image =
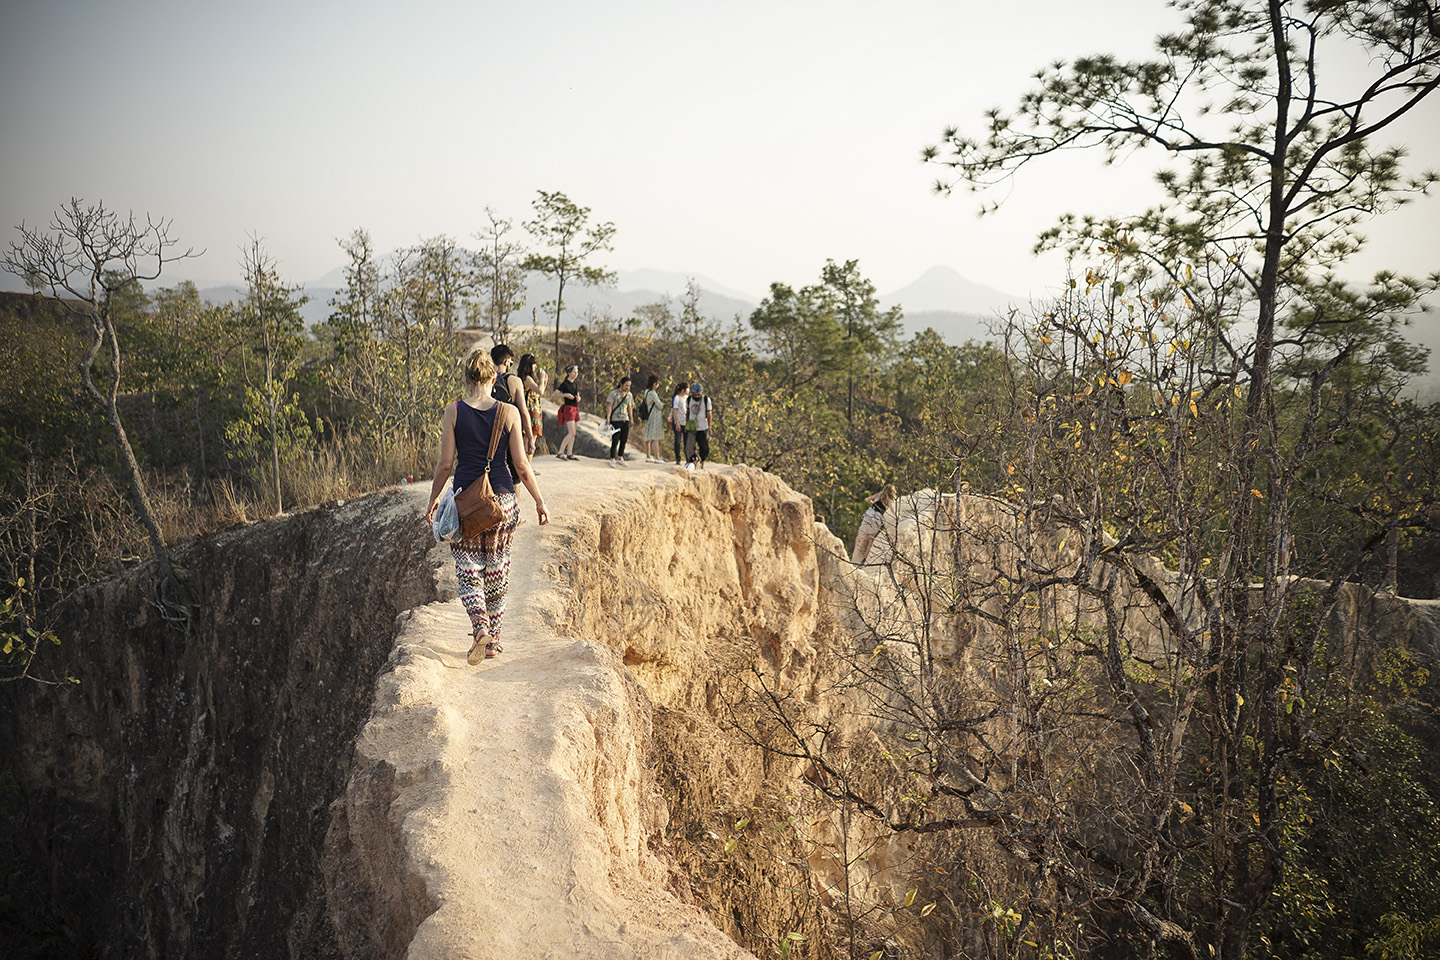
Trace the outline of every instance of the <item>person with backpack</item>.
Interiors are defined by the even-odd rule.
[[[688,469],[694,470],[697,463],[702,470],[709,457],[709,448],[708,433],[714,417],[710,398],[705,395],[702,383],[697,381],[691,384],[685,412],[685,447]]]
[[[607,421],[612,428],[610,454],[610,466],[615,467],[625,466],[625,455],[634,403],[633,395],[630,390],[631,378],[623,375],[618,382],[616,389],[611,391],[607,398]]]
[[[522,426],[527,456],[533,456],[535,447],[535,434],[526,400],[525,388],[520,377],[508,371],[515,358],[513,350],[507,344],[497,344],[489,351],[496,370],[495,384],[491,394],[495,399],[516,406],[520,414],[520,422]]]
[[[652,374],[647,381],[647,386],[637,410],[640,421],[643,425],[642,443],[645,451],[647,463],[665,463],[660,454],[661,441],[664,435],[668,412],[656,389],[660,383],[660,378]]]

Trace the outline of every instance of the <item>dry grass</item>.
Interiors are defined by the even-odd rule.
[[[349,499],[417,477],[429,476],[436,451],[407,443],[396,443],[380,448],[351,438],[339,438],[282,465],[282,494],[287,512],[338,499]],[[276,512],[268,476],[259,478],[229,473],[198,486],[188,473],[172,475],[154,473],[147,477],[150,499],[166,543],[174,543],[226,527],[273,517]]]
[[[127,485],[107,471],[87,468],[73,459],[31,466],[28,484],[0,499],[0,579],[26,583],[31,606],[46,607],[72,589],[147,558],[152,549]],[[287,510],[294,511],[328,501],[353,498],[414,478],[422,482],[430,477],[437,451],[435,441],[398,442],[381,447],[342,437],[282,466],[282,492]],[[200,481],[187,471],[166,473],[150,470],[145,477],[148,498],[165,543],[174,545],[232,526],[272,518],[276,512],[270,484],[238,472]]]

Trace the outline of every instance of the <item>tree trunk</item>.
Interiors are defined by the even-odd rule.
[[[87,354],[81,361],[80,370],[84,387],[104,415],[113,433],[120,458],[140,520],[151,543],[153,552],[165,579],[174,579],[174,573],[163,537],[150,502],[141,471],[119,413],[117,399],[121,368],[120,353],[114,327],[108,320],[92,314],[91,319],[95,337]],[[107,394],[102,394],[94,383],[92,372],[94,359],[108,338],[111,346],[111,371]]]
[[[558,276],[558,283],[556,307],[555,347],[555,360],[557,373],[563,369],[560,353],[560,333],[561,315],[563,308],[563,290],[565,279],[564,273],[562,271]]]

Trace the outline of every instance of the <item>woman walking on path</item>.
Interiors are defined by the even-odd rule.
[[[866,498],[865,502],[869,505],[862,518],[852,555],[852,562],[858,565],[865,563],[874,540],[881,531],[885,512],[892,506],[897,497],[896,488],[891,484],[886,484],[881,491]]]
[[[527,353],[521,357],[516,372],[524,388],[527,409],[534,434],[534,455],[538,456],[549,452],[543,434],[543,416],[540,399],[544,395],[549,375],[542,369],[538,368],[534,353]]]
[[[611,391],[607,398],[607,420],[614,429],[611,435],[610,466],[615,467],[625,465],[625,456],[634,399],[630,389],[631,378],[623,376],[617,384],[617,388]]]
[[[683,446],[685,430],[685,409],[688,386],[686,381],[676,382],[672,395],[671,408],[668,420],[673,429],[673,437],[675,464],[678,466],[683,464]]]
[[[475,482],[488,470],[490,482],[505,516],[500,523],[474,538],[450,543],[456,567],[459,596],[472,624],[473,641],[466,659],[472,666],[501,652],[500,636],[508,588],[512,537],[520,519],[515,483],[506,460],[506,449],[520,479],[535,502],[538,522],[544,526],[550,519],[527,455],[519,414],[512,404],[498,402],[491,394],[497,370],[488,355],[478,347],[467,356],[463,368],[466,398],[446,407],[442,422],[442,443],[433,481],[426,521],[432,520],[447,479],[454,473],[453,489],[458,493]],[[493,459],[486,463],[492,432],[500,430],[500,444]]]
[[[579,459],[573,453],[577,426],[580,418],[578,387],[579,366],[572,364],[565,369],[565,378],[556,386],[555,395],[559,401],[558,422],[566,432],[560,444],[556,455],[558,459],[573,460]]]
[[[665,432],[665,425],[669,419],[668,412],[656,389],[660,383],[660,378],[652,374],[647,381],[647,385],[643,398],[643,404],[647,407],[648,415],[643,422],[642,442],[645,450],[647,463],[664,463],[661,453],[661,442]]]

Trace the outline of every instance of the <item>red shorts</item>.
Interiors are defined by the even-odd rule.
[[[558,419],[559,424],[563,425],[569,422],[578,422],[580,419],[580,412],[578,406],[563,405],[559,408]]]

